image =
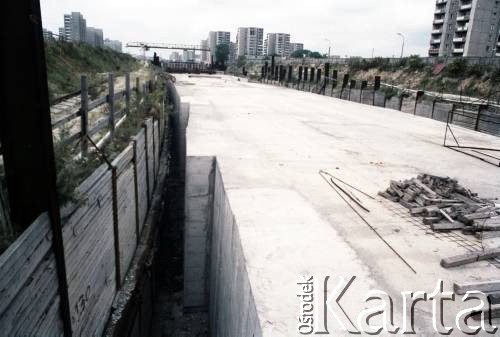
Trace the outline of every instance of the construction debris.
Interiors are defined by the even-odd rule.
[[[500,249],[489,249],[491,250],[486,250],[478,252],[472,252],[465,254],[455,256],[441,259],[441,265],[446,268],[456,267],[459,266],[476,262],[486,260],[493,258],[500,257]]]
[[[423,223],[431,228],[435,232],[448,232],[460,229],[464,234],[473,235],[482,239],[500,237],[500,206],[497,199],[480,198],[477,194],[462,186],[454,179],[426,174],[422,174],[415,178],[402,181],[391,181],[387,190],[379,193],[379,195],[391,201],[396,202],[409,209],[411,215],[423,218]],[[500,256],[500,250],[496,254],[494,250],[452,257],[443,260],[441,264],[445,267],[452,267],[481,260]]]
[[[470,291],[480,291],[486,293],[491,293],[500,292],[500,281],[485,281],[487,282],[471,283],[462,284],[456,283],[454,285],[454,293],[459,295],[463,295]]]

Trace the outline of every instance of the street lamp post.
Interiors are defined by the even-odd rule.
[[[405,40],[405,36],[401,33],[397,33],[397,35],[401,36],[402,40],[402,41],[401,57],[399,58],[403,59],[404,54]]]
[[[328,54],[328,59],[332,58],[331,57],[331,42],[330,40],[325,38],[324,40],[328,42],[329,43]]]

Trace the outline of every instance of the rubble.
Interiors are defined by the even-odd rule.
[[[462,186],[454,179],[426,174],[422,174],[415,178],[402,181],[391,181],[387,190],[379,193],[379,195],[391,201],[399,203],[408,209],[413,216],[423,217],[423,224],[429,225],[434,232],[446,232],[460,229],[463,233],[482,237],[496,237],[500,231],[500,206],[495,199],[480,198],[477,194]]]

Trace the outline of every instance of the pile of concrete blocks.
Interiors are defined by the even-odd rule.
[[[434,232],[445,232],[455,230],[461,230],[466,234],[475,235],[479,238],[491,238],[500,237],[500,205],[496,199],[484,199],[459,184],[457,180],[446,177],[440,177],[427,174],[423,174],[415,178],[402,181],[391,181],[388,190],[378,193],[383,197],[394,202],[398,202],[409,210],[412,215],[422,217],[424,224],[429,225]]]

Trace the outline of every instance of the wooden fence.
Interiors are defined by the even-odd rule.
[[[82,200],[79,204],[65,207],[62,211],[64,251],[66,266],[72,331],[74,336],[100,336],[107,322],[117,291],[121,288],[140,238],[154,190],[159,168],[161,145],[167,131],[168,117],[164,104],[159,120],[147,119],[140,131],[110,165],[105,164],[100,167],[77,188]],[[63,326],[59,304],[61,299],[58,287],[56,260],[52,247],[52,237],[50,221],[46,214],[42,214],[0,257],[0,331],[3,336],[63,336]],[[128,100],[131,91],[128,86],[125,90],[108,96],[88,104],[83,96],[81,109],[75,117],[85,118],[85,114],[92,108],[124,97]],[[92,132],[84,127],[79,135],[80,139]],[[111,108],[109,126],[113,120]]]

